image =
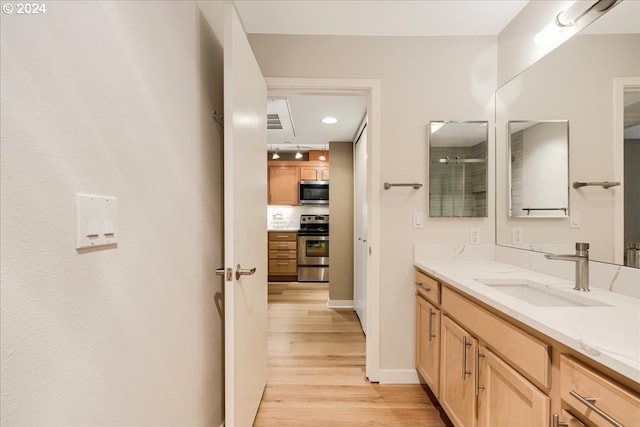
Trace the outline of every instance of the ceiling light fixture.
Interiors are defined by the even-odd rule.
[[[325,124],[334,124],[338,122],[338,119],[334,117],[328,116],[329,117],[325,117],[320,121]]]
[[[272,159],[275,160],[279,159],[280,157],[278,153],[279,149],[277,147],[276,149],[272,156]]]
[[[324,154],[324,150],[323,150],[320,155],[319,158],[320,161],[326,161],[326,158]],[[324,146],[323,147],[324,149]]]
[[[297,149],[297,151],[295,155],[295,159],[301,159],[303,156],[300,151],[300,148],[298,144]]]

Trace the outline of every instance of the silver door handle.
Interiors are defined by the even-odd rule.
[[[227,276],[225,277],[226,281],[231,281],[232,279],[232,269],[230,268],[217,268],[215,272],[216,272],[216,275]]]
[[[590,409],[599,415],[611,424],[616,427],[623,427],[623,425],[597,406],[595,404],[596,398],[584,397],[578,393],[573,390],[570,390],[570,395],[572,396],[582,403]]]
[[[252,275],[256,272],[256,268],[255,267],[250,269],[242,269],[241,265],[237,264],[236,268],[236,272],[235,274],[236,280],[239,280],[242,275]]]

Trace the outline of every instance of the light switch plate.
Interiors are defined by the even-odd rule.
[[[424,215],[423,211],[414,211],[413,214],[413,229],[420,229],[424,228]]]
[[[580,211],[571,210],[570,215],[570,228],[575,229],[579,229],[581,226],[581,218]]]
[[[76,249],[83,249],[107,246],[115,246],[118,240],[117,223],[117,197],[89,195],[85,194],[76,194]]]

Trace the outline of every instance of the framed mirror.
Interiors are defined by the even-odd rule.
[[[509,194],[510,206],[509,215],[513,217],[532,218],[567,217],[569,210],[569,157],[569,127],[567,121],[508,121],[510,188]]]
[[[429,217],[487,217],[487,177],[488,121],[431,121],[429,127]]]
[[[626,265],[628,246],[640,240],[640,213],[629,202],[629,197],[639,200],[638,165],[630,160],[633,149],[640,141],[631,130],[640,125],[640,96],[624,95],[640,91],[640,2],[626,0],[621,2],[576,35],[505,84],[496,91],[496,244],[541,252],[572,253],[576,242],[589,242],[591,260]],[[566,120],[570,142],[569,146],[568,217],[540,217],[532,222],[526,214],[512,212],[514,205],[511,195],[511,122],[525,119],[532,122],[543,122],[559,118]],[[573,182],[595,184],[604,182],[620,183],[612,186],[590,185],[574,187]],[[559,209],[564,206],[540,206]]]

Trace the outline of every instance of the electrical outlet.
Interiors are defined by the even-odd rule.
[[[470,231],[470,243],[473,245],[479,245],[480,243],[480,230],[476,228],[471,228]]]
[[[522,234],[522,229],[520,228],[512,228],[512,244],[515,245],[521,245],[523,241]]]

